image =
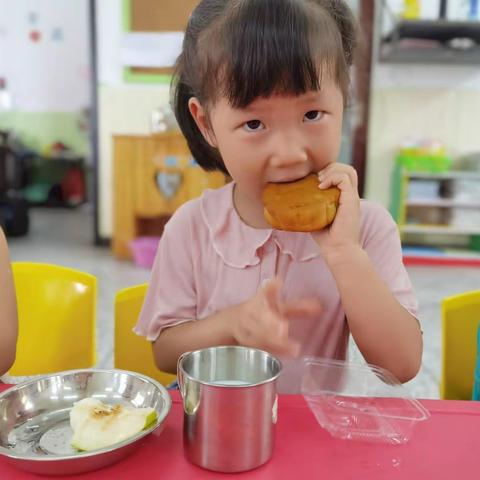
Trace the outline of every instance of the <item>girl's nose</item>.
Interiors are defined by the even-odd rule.
[[[306,149],[300,139],[285,136],[281,139],[277,138],[272,147],[271,164],[274,167],[280,168],[289,167],[298,164],[306,163],[308,160],[308,155]]]

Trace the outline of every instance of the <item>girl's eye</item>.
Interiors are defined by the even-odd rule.
[[[264,128],[264,126],[262,122],[258,120],[253,120],[246,122],[244,125],[244,129],[249,132],[258,131]]]
[[[308,122],[312,122],[317,121],[321,119],[324,113],[318,110],[310,110],[312,111],[308,111],[304,116],[304,121]]]

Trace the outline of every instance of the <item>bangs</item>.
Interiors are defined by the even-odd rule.
[[[322,76],[330,75],[340,87],[346,99],[348,88],[348,69],[343,52],[342,39],[334,20],[325,12],[312,2],[301,2],[297,0],[240,0],[231,2],[231,6],[199,43],[198,53],[203,59],[199,64],[204,66],[201,94],[205,99],[215,100],[220,95],[226,97],[234,108],[243,108],[259,97],[268,97],[276,93],[296,96],[314,90],[321,90]]]

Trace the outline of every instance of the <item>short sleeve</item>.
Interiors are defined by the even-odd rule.
[[[194,204],[184,204],[174,215],[166,225],[158,247],[145,300],[134,332],[152,341],[156,340],[163,329],[188,321],[195,320],[196,316],[196,298],[194,280],[192,256],[192,229],[190,219],[194,209]]]
[[[394,296],[402,306],[408,310],[413,316],[417,317],[418,306],[408,274],[404,266],[400,238],[397,225],[387,210],[381,206],[368,201],[362,201],[362,227],[361,238],[363,247],[373,264],[376,270]]]

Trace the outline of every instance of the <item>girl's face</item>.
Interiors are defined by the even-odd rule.
[[[342,92],[333,80],[324,77],[321,90],[308,92],[299,96],[274,95],[267,98],[258,98],[245,108],[233,108],[225,98],[220,98],[208,112],[208,120],[205,111],[196,98],[192,98],[189,104],[191,112],[207,141],[218,149],[228,171],[236,184],[234,196],[234,202],[238,212],[245,222],[255,227],[262,228],[268,227],[263,217],[263,207],[261,201],[262,190],[268,182],[285,182],[299,179],[312,172],[317,172],[337,160],[340,147],[343,111],[344,106]]]

